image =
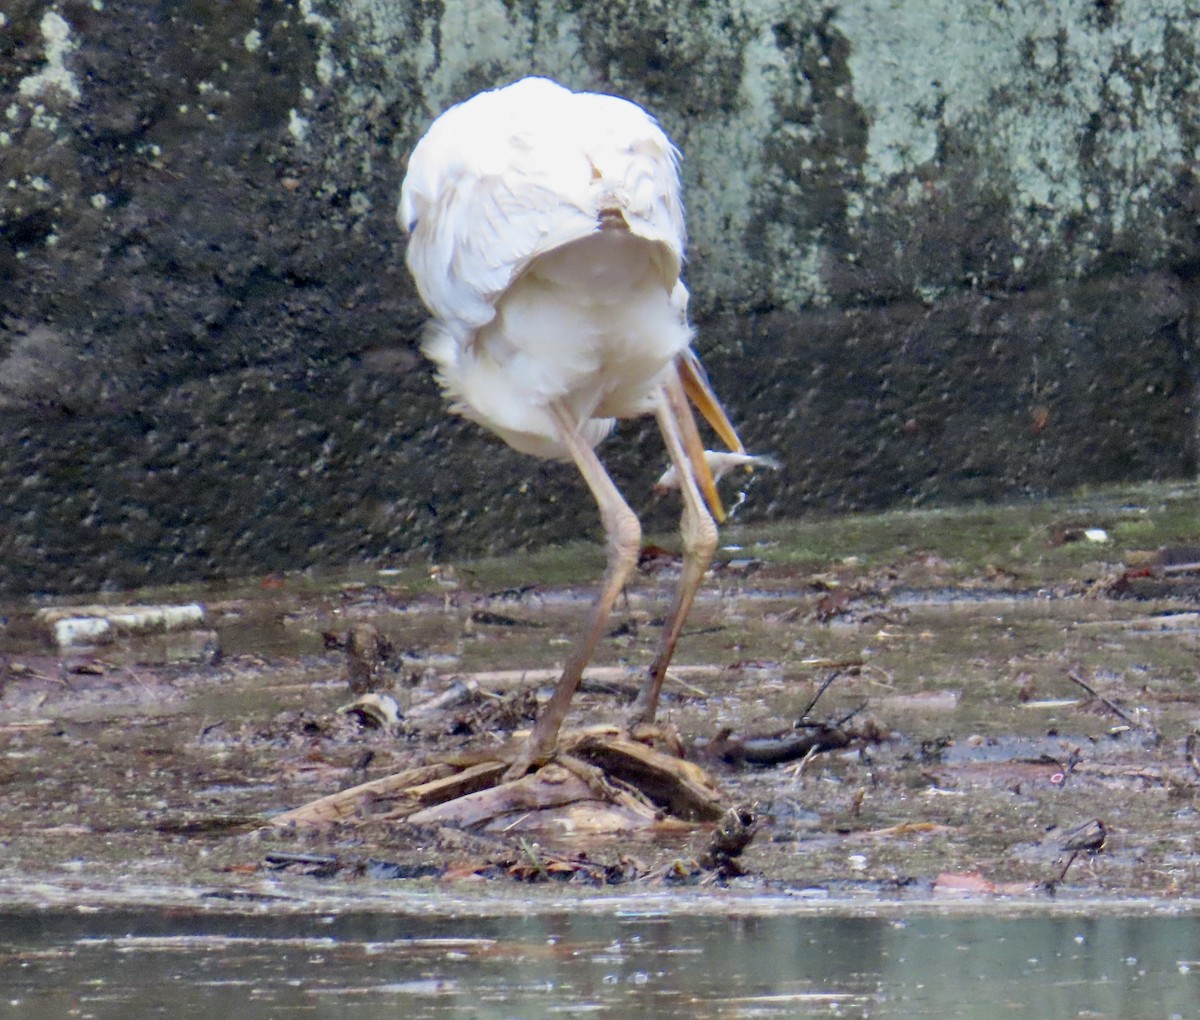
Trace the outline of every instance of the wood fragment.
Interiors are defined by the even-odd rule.
[[[470,615],[470,621],[483,625],[513,628],[524,628],[543,629],[547,627],[546,623],[536,621],[526,620],[487,610],[475,610]]]
[[[478,681],[468,678],[457,677],[446,689],[424,700],[410,705],[405,714],[406,718],[411,721],[443,712],[450,708],[456,707],[474,699],[481,693]]]
[[[1166,784],[1171,782],[1173,777],[1170,771],[1162,767],[1151,765],[1117,765],[1100,762],[1079,761],[1071,764],[1069,770],[1072,775],[1087,775],[1105,779],[1128,780],[1140,780],[1144,782],[1156,784]]]
[[[718,819],[727,807],[724,796],[705,770],[694,763],[663,753],[645,745],[616,735],[602,736],[585,733],[580,737],[564,741],[564,750],[598,766],[608,775],[631,785],[678,818],[691,821],[712,821]]]
[[[387,812],[384,817],[409,814],[404,801],[410,801],[420,807],[432,806],[446,801],[464,797],[492,786],[508,767],[508,762],[492,760],[469,766],[456,773],[411,786],[407,789],[396,810]]]
[[[476,752],[356,786],[279,815],[270,822],[275,827],[406,819],[414,823],[530,829],[551,825],[576,831],[599,832],[669,824],[668,815],[681,823],[717,820],[728,807],[723,793],[699,765],[628,739],[609,726],[564,732],[553,762],[509,784],[500,781],[523,743],[519,732],[505,747]]]
[[[407,819],[415,825],[450,824],[467,827],[501,824],[521,815],[590,801],[596,798],[591,785],[573,771],[560,764],[552,763],[515,781],[484,789],[438,803],[410,815]],[[652,808],[646,807],[639,813],[648,822],[655,818]],[[629,808],[632,804],[626,803],[621,807]]]
[[[364,806],[377,800],[392,797],[416,784],[425,783],[438,777],[455,774],[454,766],[444,763],[437,763],[407,770],[393,775],[363,783],[327,796],[275,816],[268,822],[271,827],[326,825],[351,819],[361,814]]]
[[[120,637],[135,636],[198,628],[206,621],[205,607],[197,603],[182,605],[101,605],[45,607],[36,611],[35,620],[46,627],[51,638],[63,650],[83,645],[109,643]]]
[[[514,670],[488,670],[457,674],[463,679],[491,687],[498,687],[527,683],[545,684],[557,682],[562,670],[554,668],[535,668]],[[639,672],[624,666],[590,666],[585,672],[583,683],[628,683],[641,680]],[[725,667],[715,665],[672,665],[669,672],[678,680],[682,681],[686,678],[702,678],[719,676]]]
[[[957,832],[955,827],[933,822],[923,821],[921,822],[906,822],[874,830],[852,833],[849,838],[854,839],[890,838],[902,836]]]
[[[371,692],[362,695],[352,702],[337,709],[337,715],[355,715],[364,726],[386,729],[396,726],[401,718],[396,700],[389,695]]]

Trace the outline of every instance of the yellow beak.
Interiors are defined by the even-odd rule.
[[[676,358],[677,368],[687,396],[700,411],[730,451],[737,453],[745,453],[745,448],[710,385],[705,371],[698,358],[689,348]]]
[[[708,381],[707,376],[697,357],[689,348],[676,358],[677,374],[686,397],[695,405],[730,450],[737,453],[744,453],[745,449]],[[679,423],[681,438],[697,484],[715,519],[722,524],[726,517],[694,418],[686,400],[679,400],[681,406],[672,408]]]

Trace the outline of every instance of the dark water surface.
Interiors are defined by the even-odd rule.
[[[280,1017],[531,1017],[580,1014],[608,1017],[859,1017],[1190,1018],[1200,1016],[1200,917],[1044,917],[1006,919],[919,914],[908,919],[851,917],[538,914],[520,917],[438,919],[404,916],[255,917],[106,912],[97,914],[31,912],[0,914],[0,1016],[20,1018],[154,1017],[255,1020]]]

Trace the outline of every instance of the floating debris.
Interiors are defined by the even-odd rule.
[[[408,719],[413,720],[432,716],[468,703],[478,698],[481,693],[480,685],[475,679],[458,677],[444,690],[433,696],[409,706]]]
[[[752,809],[744,807],[730,807],[719,820],[707,846],[698,860],[702,868],[714,871],[724,878],[741,877],[745,871],[738,860],[752,841],[758,829],[756,817]]]
[[[386,694],[380,694],[372,692],[363,696],[337,710],[340,715],[356,715],[364,725],[373,728],[387,729],[397,726],[403,718],[396,699]]]
[[[1048,884],[1052,890],[1064,880],[1068,871],[1080,853],[1086,853],[1090,858],[1105,850],[1110,830],[1101,819],[1094,819],[1069,832],[1067,840],[1062,844],[1062,850],[1070,855],[1057,879]]]
[[[55,644],[62,649],[108,643],[122,636],[136,636],[197,628],[204,624],[207,611],[198,602],[185,605],[107,606],[85,606],[41,608],[36,615],[36,622],[47,627]]]

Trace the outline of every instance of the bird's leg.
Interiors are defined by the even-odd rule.
[[[554,756],[559,733],[585,669],[603,632],[612,607],[636,564],[641,538],[640,524],[593,450],[580,436],[576,422],[568,410],[559,403],[552,403],[549,410],[560,439],[567,448],[589,487],[598,505],[607,540],[607,567],[600,591],[589,612],[585,627],[573,646],[551,698],[540,714],[524,749],[505,774],[505,780],[515,779]]]
[[[656,416],[673,464],[680,477],[683,508],[681,527],[683,543],[683,567],[672,605],[662,632],[656,654],[646,679],[634,702],[629,720],[631,727],[654,722],[662,683],[697,589],[716,549],[717,529],[697,485],[693,465],[703,462],[703,450],[696,424],[679,377],[673,373],[663,386],[656,404]]]

